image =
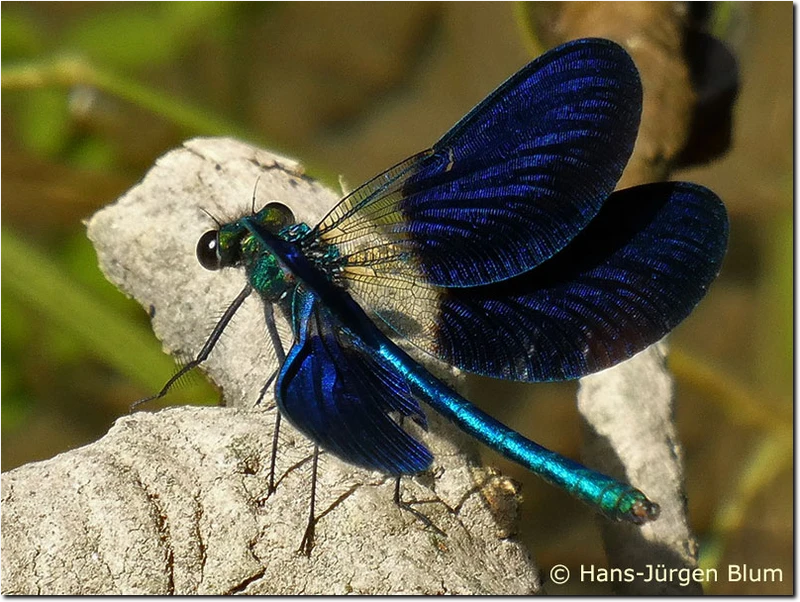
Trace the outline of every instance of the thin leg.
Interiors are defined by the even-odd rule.
[[[275,425],[273,434],[272,451],[270,465],[269,480],[268,482],[267,497],[276,491],[275,478],[275,474],[277,451],[279,440],[279,432],[281,421],[281,415],[279,411],[276,414]]]
[[[218,322],[196,358],[191,361],[183,367],[174,375],[170,378],[158,394],[134,402],[130,407],[131,412],[140,405],[153,400],[159,399],[165,396],[173,385],[184,375],[207,359],[216,344],[235,313],[252,291],[251,285],[247,285],[234,300],[224,313]]]
[[[311,488],[310,505],[310,509],[307,527],[302,540],[298,551],[306,556],[310,556],[312,550],[314,545],[315,527],[316,522],[315,511],[315,499],[319,451],[319,447],[315,444],[313,455],[312,472]]]
[[[426,528],[428,528],[440,535],[446,537],[446,534],[440,529],[425,515],[416,509],[408,502],[401,499],[401,483],[402,475],[397,475],[395,483],[395,489],[393,499],[394,503],[401,509],[410,513],[424,524]],[[400,426],[402,427],[405,419],[405,416],[400,416],[398,420]]]
[[[256,406],[260,406],[270,386],[273,382],[279,373],[279,368],[276,368],[272,373],[263,386],[255,403]],[[273,407],[268,405],[267,409],[271,409]]]
[[[264,311],[266,325],[279,366],[278,371],[284,363],[286,358],[282,342],[275,323],[273,307],[271,304],[265,304]],[[281,415],[279,411],[276,414],[273,436],[267,496],[268,498],[275,490],[275,473],[277,452],[279,441],[279,434],[281,422]],[[261,392],[258,402],[259,404],[267,389],[278,373],[277,370],[267,382]]]
[[[401,480],[402,476],[397,476],[395,482],[394,503],[401,509],[410,513],[421,522],[426,528],[430,529],[441,536],[446,537],[446,533],[440,529],[432,522],[430,518],[415,508],[408,502],[401,499]]]

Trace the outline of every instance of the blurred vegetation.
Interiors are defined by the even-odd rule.
[[[431,143],[490,90],[530,59],[537,44],[520,30],[520,6],[507,3],[359,3],[35,3],[2,4],[2,453],[3,471],[93,441],[135,400],[156,391],[176,368],[149,331],[147,313],[115,290],[101,275],[80,221],[133,185],[159,156],[193,135],[234,135],[299,158],[330,182],[341,173],[352,185]],[[700,537],[705,567],[741,563],[784,570],[783,583],[715,583],[707,588],[714,593],[788,593],[792,591],[793,490],[792,423],[793,319],[792,8],[790,4],[720,3],[712,14],[713,33],[726,41],[740,62],[741,89],[735,112],[732,146],[723,158],[673,175],[710,186],[726,201],[732,224],[730,249],[722,274],[693,316],[672,336],[671,364],[679,383],[678,424],[685,448],[690,516]],[[502,468],[524,484],[525,503],[521,531],[545,569],[552,564],[602,563],[602,548],[589,511],[511,465]],[[576,458],[580,453],[580,425],[572,402],[574,385],[526,386],[480,381],[476,394],[492,412],[537,440]],[[216,394],[198,377],[170,396],[168,403],[216,402]]]

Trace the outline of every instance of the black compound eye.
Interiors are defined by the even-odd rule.
[[[199,262],[205,269],[214,271],[221,269],[221,260],[219,248],[219,232],[216,230],[211,230],[202,235],[198,242],[196,250],[196,254]]]
[[[266,213],[269,225],[273,228],[276,233],[282,229],[295,223],[295,217],[292,211],[284,204],[276,202],[271,202],[265,206],[262,212],[266,211]]]

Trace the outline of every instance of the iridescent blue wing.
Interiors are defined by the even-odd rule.
[[[444,289],[407,281],[385,297],[385,305],[377,310],[378,316],[417,346],[463,370],[506,379],[536,381],[576,378],[614,365],[662,338],[691,312],[718,273],[727,243],[728,223],[724,204],[709,190],[689,183],[659,183],[635,187],[612,194],[595,220],[555,257],[519,277],[480,287]],[[357,289],[383,286],[378,278],[360,283]]]
[[[350,194],[318,225],[313,234],[337,248],[347,259],[342,277],[355,279],[374,274],[411,279],[449,287],[472,286],[497,282],[530,270],[560,250],[592,220],[617,182],[634,146],[641,110],[641,87],[637,71],[627,52],[608,40],[584,39],[560,46],[527,65],[478,105],[431,148],[393,167]]]
[[[281,413],[297,428],[327,451],[350,463],[394,475],[417,473],[429,467],[433,457],[425,446],[407,433],[389,416],[390,411],[410,418],[422,426],[426,425],[424,415],[403,379],[394,371],[363,351],[337,327],[329,313],[312,294],[298,290],[294,303],[294,330],[296,339],[280,372],[276,386],[276,398]]]

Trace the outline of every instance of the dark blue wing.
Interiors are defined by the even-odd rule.
[[[297,428],[327,451],[350,463],[394,475],[415,473],[427,469],[433,459],[426,447],[408,434],[388,415],[391,411],[411,418],[424,427],[425,417],[402,377],[360,349],[336,327],[330,315],[312,294],[298,290],[294,300],[295,341],[280,372],[276,386],[276,394],[279,411]]]
[[[565,249],[549,261],[517,278],[481,287],[437,290],[439,312],[422,332],[409,331],[402,320],[392,325],[416,344],[449,363],[469,371],[507,379],[538,381],[576,378],[612,366],[657,341],[689,315],[719,271],[727,244],[728,222],[724,205],[710,190],[689,183],[660,183],[635,187],[612,194],[594,221]]]
[[[515,74],[460,121],[433,147],[381,174],[348,196],[314,230],[323,241],[335,245],[346,259],[343,277],[378,273],[450,287],[471,286],[501,281],[529,270],[558,252],[592,220],[617,182],[634,146],[641,110],[641,87],[637,71],[629,55],[619,46],[607,40],[587,39],[564,44],[540,57]]]

